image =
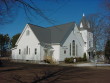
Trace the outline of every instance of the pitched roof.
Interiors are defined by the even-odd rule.
[[[40,42],[49,43],[63,43],[64,41],[68,36],[72,30],[73,28],[74,30],[75,23],[73,22],[65,24],[64,24],[51,27],[46,28],[34,25],[30,24],[29,25],[32,30],[37,38],[38,38]]]
[[[88,28],[88,23],[89,23],[86,18],[87,17],[83,16],[80,22],[81,23],[82,23],[84,28]]]
[[[33,32],[40,42],[46,43],[50,43],[51,39],[50,41],[50,30],[46,28],[39,26],[31,24],[28,24]]]
[[[89,23],[85,16],[83,16],[80,22],[80,25],[82,22],[83,28],[80,28],[80,30],[85,30],[85,29],[89,31],[91,31],[91,27],[90,29],[88,25]]]
[[[75,25],[76,24],[72,22],[70,23],[64,24],[51,27],[48,28],[51,30],[51,43],[59,43],[64,42],[62,41],[66,39],[64,38],[68,38],[66,37],[70,34],[70,30],[71,32],[74,27]]]

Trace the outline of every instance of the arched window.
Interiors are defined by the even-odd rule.
[[[71,55],[71,42],[70,44],[70,57]]]
[[[91,47],[91,41],[89,41],[89,47]]]
[[[30,53],[30,47],[29,49],[29,55]]]
[[[31,33],[30,32],[28,29],[26,32],[26,36],[27,36]]]
[[[76,57],[78,54],[78,45],[76,45]]]
[[[64,54],[66,54],[66,50],[64,50]]]
[[[37,48],[35,48],[35,56],[37,53]]]
[[[28,45],[27,47],[27,55],[28,53]]]
[[[21,49],[19,49],[19,56],[21,53]]]
[[[72,44],[72,51],[73,49],[72,55],[75,56],[75,41],[73,39]]]

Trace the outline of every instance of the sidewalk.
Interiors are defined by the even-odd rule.
[[[94,63],[78,63],[77,65],[77,62],[74,66],[78,67],[82,67],[91,66],[96,66],[96,64]]]
[[[98,67],[105,66],[110,66],[110,64],[98,63],[77,63],[73,64],[59,64],[62,66],[69,66],[82,67],[89,67],[100,66]]]
[[[73,65],[79,67],[80,67],[93,66],[100,66],[98,67],[103,66],[110,66],[110,64],[105,64],[93,63],[81,63]]]

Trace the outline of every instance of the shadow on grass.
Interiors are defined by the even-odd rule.
[[[1,60],[0,61],[0,67],[3,67],[3,64]]]

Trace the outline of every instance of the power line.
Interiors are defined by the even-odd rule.
[[[64,4],[68,4],[70,2],[65,2],[65,3],[56,9],[53,13],[49,14],[50,18],[52,16],[58,11],[66,5]],[[50,23],[53,25],[54,25],[54,23]],[[43,21],[38,22],[41,23]]]

